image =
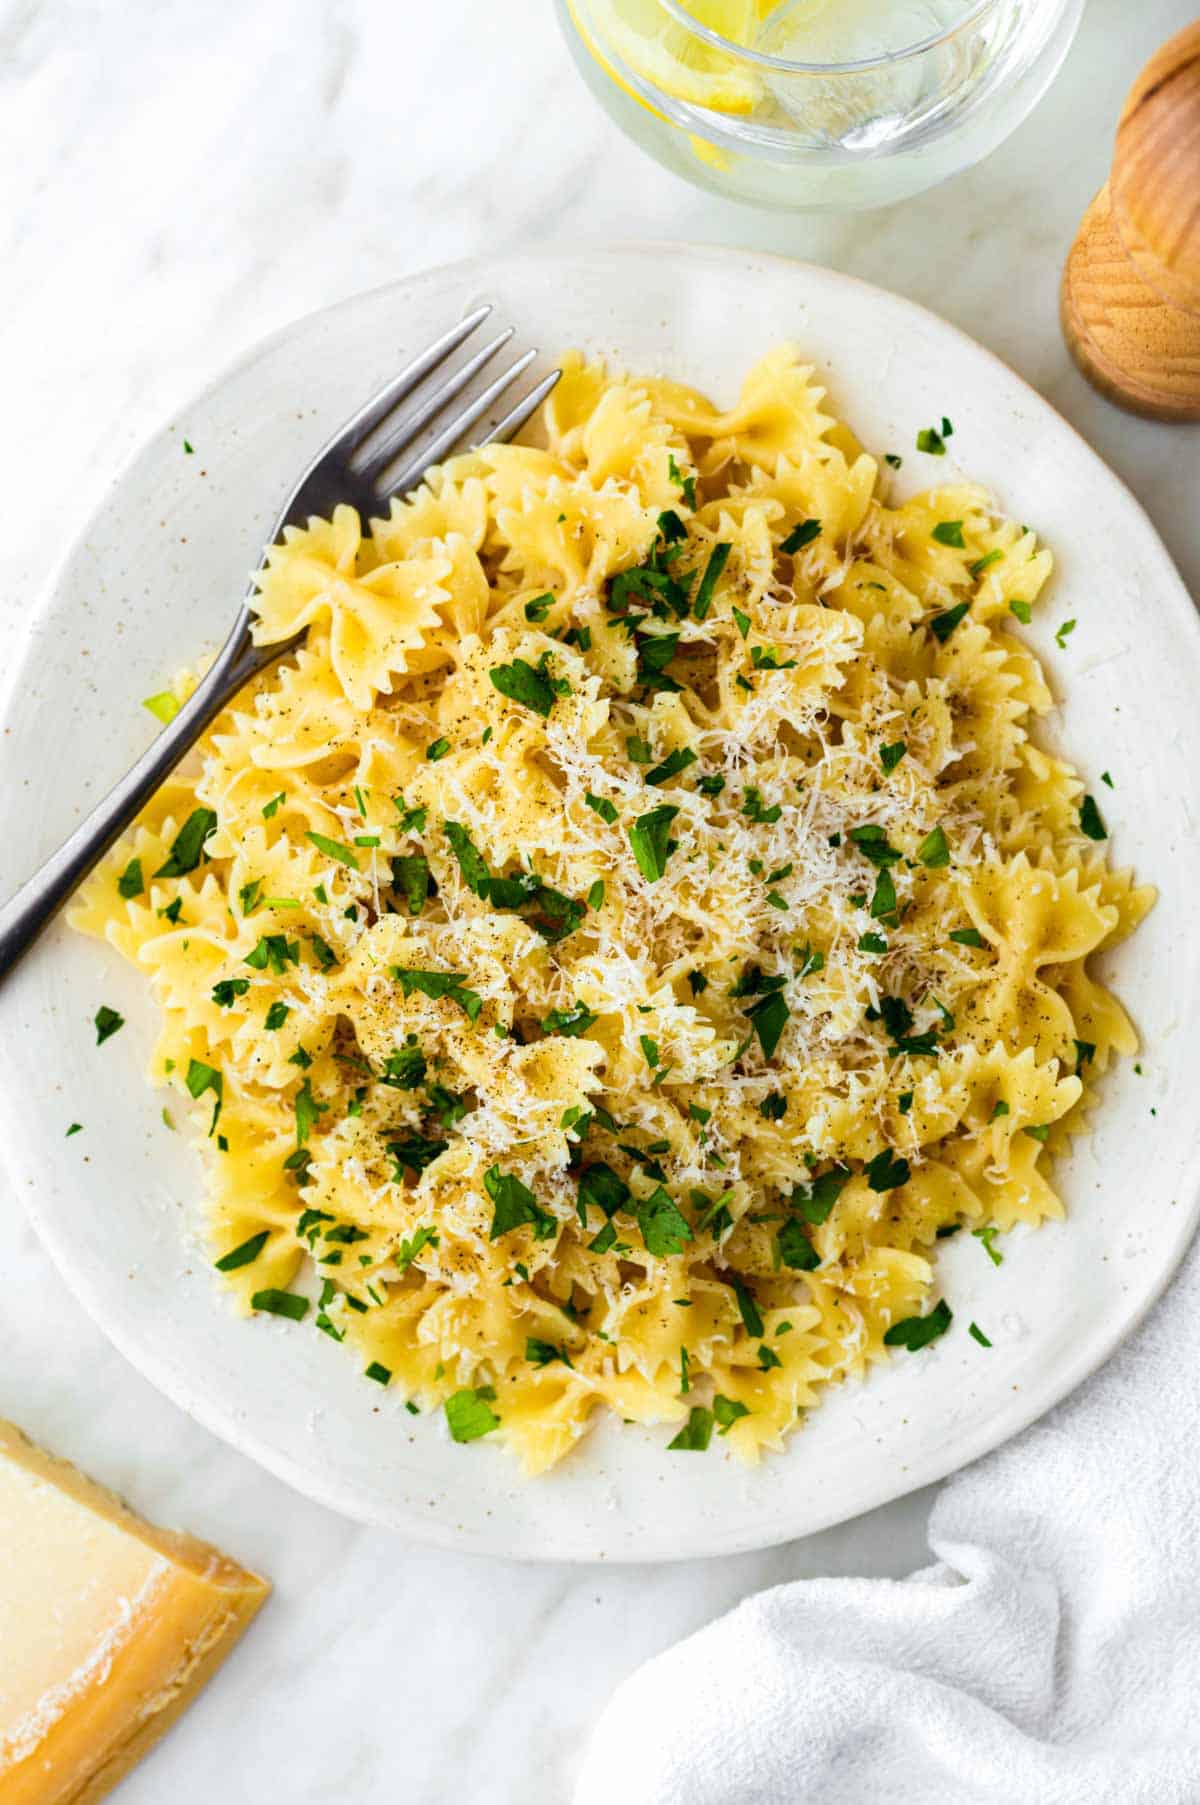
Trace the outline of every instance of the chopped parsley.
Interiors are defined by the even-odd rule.
[[[237,1270],[255,1261],[268,1241],[269,1231],[263,1230],[256,1233],[232,1249],[214,1263],[216,1270],[227,1273]]]
[[[497,1394],[492,1385],[475,1388],[463,1388],[451,1395],[444,1403],[445,1417],[452,1440],[461,1443],[467,1443],[486,1436],[500,1426],[500,1419],[491,1408]]]
[[[885,1148],[868,1162],[865,1168],[865,1174],[870,1189],[877,1194],[883,1194],[907,1183],[911,1175],[911,1169],[907,1160]]]
[[[799,1221],[793,1218],[785,1223],[777,1235],[776,1242],[780,1263],[791,1270],[806,1271],[814,1270],[820,1263],[819,1253]]]
[[[425,752],[425,759],[429,762],[438,762],[446,756],[451,750],[451,745],[448,738],[441,736],[427,746]]]
[[[1022,624],[1029,625],[1032,619],[1032,608],[1030,603],[1015,597],[1009,601],[1009,610]]]
[[[185,875],[196,869],[204,855],[204,845],[218,826],[216,811],[203,807],[192,811],[172,843],[167,861],[153,873],[154,877],[177,877]]]
[[[962,529],[963,520],[940,521],[933,527],[931,536],[937,542],[946,546],[962,549],[965,545]]]
[[[822,531],[822,522],[818,519],[808,518],[794,527],[782,541],[779,549],[784,554],[793,555],[817,539]]]
[[[993,1348],[992,1342],[973,1320],[969,1325],[969,1334],[978,1344],[987,1349]]]
[[[743,800],[742,813],[747,819],[756,824],[771,825],[778,822],[782,815],[782,806],[778,804],[768,807],[764,806],[758,786],[746,786]]]
[[[964,601],[932,617],[928,623],[930,629],[939,642],[944,644],[969,611],[970,604]]]
[[[360,869],[358,858],[349,846],[318,833],[310,831],[305,836],[309,842],[325,855],[356,871]]]
[[[1065,649],[1067,639],[1076,628],[1077,623],[1076,619],[1069,619],[1060,625],[1055,634],[1055,640],[1060,649]]]
[[[973,927],[969,927],[964,929],[954,930],[949,933],[949,940],[954,943],[975,948],[982,948],[985,944],[983,937],[978,930]]]
[[[123,898],[131,899],[143,894],[145,890],[145,885],[140,858],[136,857],[130,859],[117,881],[118,894]]]
[[[989,1225],[983,1228],[972,1231],[973,1237],[980,1241],[992,1264],[998,1266],[1002,1264],[1004,1256],[993,1245],[995,1238],[999,1231],[995,1225]]]
[[[432,883],[431,869],[427,858],[420,854],[394,856],[391,861],[392,885],[403,897],[411,915],[420,916],[430,894]]]
[[[462,1007],[470,1020],[475,1022],[482,1008],[482,998],[463,984],[466,974],[460,973],[399,967],[392,967],[392,973],[401,986],[402,993],[406,998],[420,993],[433,1000],[448,998]]]
[[[270,970],[280,976],[285,975],[289,963],[295,965],[299,963],[299,941],[289,941],[285,934],[272,934],[261,937],[249,954],[245,956],[244,962],[254,970]]]
[[[379,1080],[389,1087],[401,1090],[412,1090],[418,1088],[424,1081],[427,1071],[427,1064],[424,1053],[418,1045],[409,1044],[402,1048],[391,1051],[384,1059]]]
[[[917,857],[921,864],[930,869],[946,868],[950,863],[950,849],[943,828],[938,824],[922,842],[917,851]]]
[[[1003,556],[1002,550],[993,548],[968,566],[968,572],[972,579],[978,580],[991,565],[1001,560]]]
[[[554,603],[556,598],[551,593],[546,593],[525,603],[524,608],[524,616],[527,622],[538,625],[546,620],[550,608]]]
[[[572,1007],[552,1010],[540,1023],[544,1034],[576,1038],[586,1033],[598,1019],[598,1015],[577,1001]]]
[[[423,1224],[416,1229],[411,1237],[402,1237],[398,1247],[393,1257],[395,1264],[401,1273],[407,1271],[421,1250],[427,1246],[439,1246],[439,1237],[437,1232],[431,1225]]]
[[[300,1294],[273,1288],[268,1288],[252,1294],[251,1305],[253,1310],[278,1315],[293,1321],[303,1320],[310,1306],[310,1299]]]
[[[676,749],[651,770],[646,773],[645,782],[651,786],[659,786],[679,775],[697,761],[697,754],[689,747]]]
[[[665,1257],[682,1252],[685,1245],[694,1239],[693,1231],[663,1186],[659,1185],[651,1195],[635,1204],[635,1212],[647,1251],[654,1257]]]
[[[1079,810],[1079,827],[1086,837],[1097,842],[1106,840],[1108,836],[1107,830],[1094,797],[1088,794],[1083,797]]]
[[[124,1025],[125,1017],[103,1004],[96,1013],[93,1024],[97,1032],[96,1046],[101,1045]]]
[[[665,804],[640,816],[627,830],[629,839],[639,871],[648,882],[658,881],[664,875],[667,863],[677,844],[670,836],[670,826],[679,812],[677,807]]]
[[[618,819],[618,813],[613,803],[607,799],[595,795],[589,792],[585,797],[585,804],[591,809],[604,821],[609,825],[614,825]]]
[[[249,980],[242,978],[222,980],[214,985],[212,991],[212,1000],[220,1008],[230,1007],[236,999],[246,994],[249,989]]]
[[[543,652],[536,667],[518,657],[508,664],[490,668],[489,677],[495,689],[506,698],[529,708],[543,718],[548,718],[556,698],[569,693],[569,685],[563,680],[554,679],[549,672],[550,652]]]
[[[908,750],[905,742],[900,741],[889,744],[881,745],[879,754],[882,767],[885,773],[891,773],[905,756]]]
[[[740,1401],[731,1399],[719,1393],[713,1399],[713,1416],[719,1427],[718,1431],[723,1437],[736,1421],[750,1414],[747,1406]]]
[[[396,1163],[392,1181],[400,1184],[406,1171],[410,1171],[417,1177],[448,1148],[449,1142],[443,1138],[431,1138],[418,1134],[411,1134],[403,1138],[387,1142],[387,1151]]]
[[[946,447],[942,436],[937,429],[932,427],[919,430],[916,437],[916,450],[930,455],[941,456],[945,455]]]
[[[726,566],[732,547],[729,542],[718,542],[712,549],[697,591],[692,611],[696,621],[703,621],[709,614],[717,583]]]
[[[261,812],[263,819],[268,820],[273,819],[279,808],[286,799],[286,792],[281,791],[266,803],[262,808]]]
[[[706,1451],[710,1444],[714,1423],[713,1412],[701,1406],[694,1406],[689,1410],[688,1419],[668,1445],[668,1451]]]
[[[680,487],[686,504],[690,508],[695,509],[695,490],[696,478],[695,474],[684,476],[678,466],[673,453],[669,453],[668,469],[670,479]]]
[[[917,1351],[927,1346],[946,1332],[953,1319],[952,1312],[947,1302],[943,1298],[930,1314],[905,1318],[891,1325],[884,1335],[884,1345],[904,1347],[911,1351]]]
[[[553,1238],[558,1226],[555,1218],[538,1204],[533,1192],[516,1176],[503,1174],[498,1165],[492,1165],[484,1175],[485,1189],[494,1206],[493,1218],[488,1237],[493,1241],[523,1225],[532,1225],[536,1241]]]

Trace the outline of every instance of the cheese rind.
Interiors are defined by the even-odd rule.
[[[203,1542],[146,1524],[113,1495],[37,1447],[12,1425],[0,1420],[0,1805],[91,1805],[103,1797],[166,1729],[226,1656],[268,1595],[270,1585]]]

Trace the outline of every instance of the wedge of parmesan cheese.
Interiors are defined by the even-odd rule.
[[[14,1426],[0,1420],[0,1805],[90,1805],[103,1797],[153,1744],[222,1662],[269,1593],[269,1584],[197,1539],[152,1527],[67,1463],[38,1449]]]

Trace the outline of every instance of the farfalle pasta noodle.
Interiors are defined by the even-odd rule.
[[[757,365],[730,413],[674,382],[618,377],[573,357],[545,409],[538,444],[489,448],[450,461],[368,527],[347,507],[285,535],[260,572],[258,636],[269,643],[308,627],[306,643],[241,693],[78,897],[70,918],[143,968],[163,1011],[151,1079],[184,1090],[207,1165],[212,1253],[244,1305],[321,1329],[419,1410],[443,1404],[456,1439],[498,1435],[537,1473],[563,1457],[600,1412],[675,1428],[674,1448],[704,1448],[715,1428],[747,1460],[778,1447],[831,1382],[861,1375],[898,1341],[920,1346],[950,1319],[933,1298],[938,1234],[1062,1215],[1049,1172],[1055,1147],[1079,1124],[1090,1078],[1138,1043],[1124,1010],[1087,969],[1088,956],[1135,928],[1154,895],[1104,863],[1102,815],[1073,769],[1030,738],[1051,693],[1019,630],[1051,571],[1051,554],[972,486],[954,483],[890,507],[875,462],[829,412],[809,368],[783,347]]]

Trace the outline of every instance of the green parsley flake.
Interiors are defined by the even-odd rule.
[[[677,749],[668,755],[665,759],[646,774],[645,781],[647,785],[656,787],[669,781],[697,762],[697,754],[690,747]]]
[[[452,1439],[457,1442],[466,1443],[482,1438],[500,1426],[500,1419],[490,1407],[497,1395],[493,1386],[460,1389],[446,1400],[444,1406],[445,1417]]]
[[[255,1261],[265,1246],[269,1238],[269,1231],[262,1230],[250,1237],[228,1252],[214,1263],[216,1270],[227,1273],[237,1270]]]
[[[885,1345],[904,1347],[911,1351],[919,1351],[944,1334],[950,1326],[953,1319],[952,1310],[943,1298],[930,1314],[902,1319],[890,1326],[883,1337]]]
[[[793,555],[816,540],[822,531],[822,521],[809,517],[792,529],[781,543],[780,551],[787,555]]]
[[[950,851],[943,828],[939,825],[923,840],[917,851],[917,859],[929,869],[946,868],[950,863]]]
[[[102,1044],[123,1027],[125,1018],[107,1006],[101,1005],[94,1018],[94,1025],[97,1031],[97,1046]]]
[[[882,767],[885,773],[891,773],[905,756],[907,752],[906,742],[901,741],[880,746],[880,759]]]
[[[319,833],[309,831],[305,836],[310,843],[326,856],[356,871],[361,868],[355,852],[348,846]]]
[[[205,843],[218,826],[217,814],[209,808],[198,808],[191,813],[172,843],[167,861],[153,873],[154,878],[186,876],[197,867],[201,860]]]
[[[1094,797],[1088,794],[1083,797],[1079,810],[1079,818],[1080,828],[1086,837],[1097,842],[1106,840],[1109,835]]]
[[[993,1245],[995,1238],[999,1231],[995,1225],[988,1225],[983,1228],[972,1231],[973,1237],[980,1241],[992,1264],[996,1266],[1003,1264],[1004,1256]]]
[[[692,611],[696,621],[703,621],[708,615],[719,579],[724,570],[732,548],[730,542],[720,542],[713,547],[696,595]]]
[[[557,1231],[558,1224],[555,1218],[538,1204],[533,1192],[516,1176],[503,1174],[498,1165],[492,1165],[484,1175],[485,1190],[495,1207],[488,1238],[494,1240],[524,1225],[532,1226],[535,1240],[551,1239]]]
[[[932,617],[928,623],[930,629],[939,642],[944,644],[969,611],[970,604],[965,601]]]
[[[932,530],[932,538],[942,545],[962,549],[965,545],[962,520],[950,520],[937,523]]]
[[[1009,601],[1009,610],[1022,624],[1029,625],[1032,619],[1032,608],[1030,602],[1015,598]]]
[[[548,675],[550,654],[545,652],[536,667],[518,657],[508,664],[491,667],[489,677],[496,690],[505,697],[529,708],[543,718],[548,718],[557,695],[569,693],[569,685]]]
[[[639,871],[648,882],[658,881],[664,875],[667,863],[677,844],[670,837],[670,826],[680,811],[677,807],[665,804],[640,816],[627,830],[630,842]]]
[[[668,1451],[706,1451],[710,1445],[714,1424],[714,1413],[701,1406],[692,1406],[686,1422],[668,1444]]]
[[[117,881],[118,894],[123,898],[131,899],[144,894],[145,886],[140,858],[134,857],[130,859]]]
[[[278,1315],[293,1321],[304,1320],[310,1305],[310,1300],[303,1295],[273,1288],[269,1288],[253,1293],[250,1306],[253,1310]]]
[[[713,1400],[713,1416],[719,1427],[719,1435],[724,1436],[737,1420],[750,1414],[748,1407],[743,1403],[718,1393]]]
[[[593,810],[599,817],[609,825],[615,824],[618,820],[618,813],[612,802],[589,792],[585,797],[586,806]]]

